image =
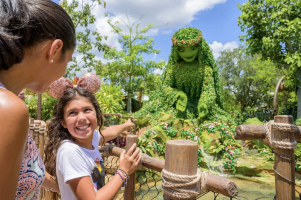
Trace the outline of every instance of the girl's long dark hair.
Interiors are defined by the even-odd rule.
[[[93,94],[83,89],[79,88],[70,88],[65,91],[61,98],[59,100],[54,110],[53,117],[50,122],[48,126],[47,133],[47,139],[45,148],[44,153],[45,151],[45,156],[44,163],[47,171],[51,176],[55,177],[57,182],[56,169],[56,160],[57,152],[63,140],[74,140],[74,139],[67,129],[62,126],[59,120],[64,118],[64,109],[67,104],[71,101],[76,99],[83,98],[91,102],[96,112],[97,122],[101,136],[104,138],[100,131],[102,127],[104,122],[102,113],[100,109],[99,104]],[[58,199],[59,195],[51,192],[49,199]],[[47,196],[48,198],[48,193]]]

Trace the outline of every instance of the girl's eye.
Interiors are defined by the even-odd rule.
[[[68,114],[71,115],[76,114],[74,113],[76,112],[72,111]]]
[[[85,109],[85,112],[90,111],[92,110],[90,109]]]

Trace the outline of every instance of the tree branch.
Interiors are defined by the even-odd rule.
[[[277,62],[276,60],[275,62],[276,64],[281,66],[282,67],[287,68],[291,67],[289,65]]]

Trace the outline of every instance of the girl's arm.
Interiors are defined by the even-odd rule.
[[[0,144],[0,173],[1,171],[0,180],[0,189],[1,199],[14,199],[16,192],[17,185],[22,161],[24,156],[24,152],[29,125],[28,122],[29,115],[28,110],[25,103],[20,99],[16,95],[9,91],[3,91],[3,89],[0,89]]]
[[[95,193],[95,191],[90,177],[88,176],[78,178],[67,181],[78,200],[106,200],[113,199],[121,187],[123,183],[121,178],[118,174],[114,174],[116,175],[102,188]],[[120,156],[119,168],[126,172],[129,175],[133,173],[136,169],[141,159],[141,154],[139,153],[139,149],[135,143],[126,154],[124,150]],[[124,181],[125,179],[123,173],[119,173],[123,176]]]
[[[42,183],[42,187],[44,187],[44,189],[49,190],[50,188],[52,192],[56,192],[59,193],[59,188],[54,178],[55,177],[53,177],[47,172],[46,171],[44,182]]]
[[[107,128],[101,132],[103,134],[104,138],[102,136],[99,144],[100,145],[101,145],[106,142],[116,138],[117,137],[122,133],[129,130],[135,126],[135,124],[129,119],[123,124],[119,125],[111,126]],[[102,140],[106,139],[105,140],[105,141]]]

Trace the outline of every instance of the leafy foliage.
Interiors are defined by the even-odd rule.
[[[122,100],[122,93],[121,86],[117,86],[113,84],[109,84],[105,83],[101,85],[100,90],[99,92],[95,93],[95,96],[100,105],[100,106],[104,113],[122,113],[124,104]]]
[[[236,172],[236,170],[235,166],[237,163],[237,156],[235,156],[239,153],[239,149],[230,145],[225,148],[225,155],[228,160],[229,161],[224,162],[223,164],[225,169],[231,169],[233,174],[237,173]]]
[[[76,30],[77,47],[74,53],[77,53],[81,55],[81,63],[74,55],[71,63],[68,67],[65,76],[71,79],[71,78],[75,76],[75,71],[79,71],[84,68],[89,72],[101,65],[101,61],[96,58],[95,54],[90,51],[94,48],[96,48],[100,51],[106,51],[110,48],[102,41],[107,39],[107,36],[101,36],[97,29],[92,31],[88,26],[95,23],[96,18],[92,13],[92,11],[95,7],[107,3],[103,3],[99,0],[92,0],[88,3],[81,1],[82,7],[79,6],[79,0],[72,0],[72,2],[65,0],[61,0],[60,3],[61,7],[64,8],[71,18],[75,26]]]
[[[54,98],[48,94],[47,93],[43,93],[42,96],[41,115],[41,120],[46,121],[52,118],[54,108],[58,100]],[[37,119],[37,108],[38,94],[32,93],[27,90],[26,91],[25,102],[28,108],[29,112],[29,117],[32,118]]]
[[[237,48],[226,50],[221,52],[221,56],[217,59],[218,66],[221,72],[221,82],[223,86],[224,92],[226,108],[230,111],[242,110],[244,112],[248,107],[253,109],[262,106],[266,109],[273,109],[273,99],[275,87],[278,81],[282,77],[281,73],[272,62],[268,59],[264,61],[261,61],[261,57],[257,55],[253,56],[246,55],[244,46],[241,46]]]
[[[277,64],[278,68],[282,68],[288,78],[294,78],[294,84],[301,86],[301,81],[300,77],[301,69],[300,71],[301,63],[301,46],[300,48],[301,40],[301,1],[297,0],[248,0],[248,2],[238,6],[242,13],[238,20],[239,25],[242,31],[246,32],[246,35],[240,36],[241,40],[246,42],[247,47],[247,51],[253,55],[257,54],[261,54],[264,61],[270,59]]]

